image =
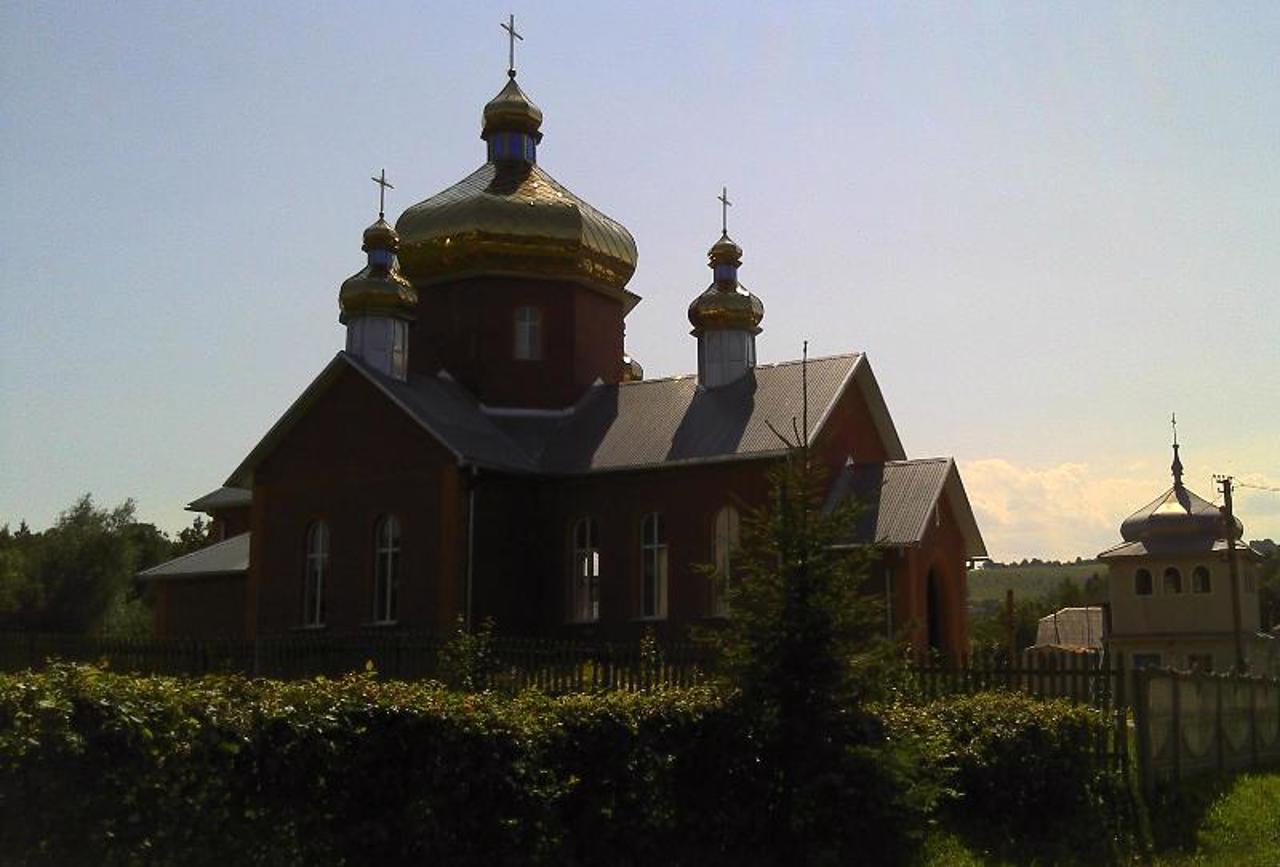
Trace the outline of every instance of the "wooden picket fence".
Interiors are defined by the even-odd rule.
[[[397,679],[447,679],[450,675],[450,639],[409,633],[374,633],[343,636],[304,634],[248,640],[224,639],[169,639],[6,632],[0,632],[0,670],[42,669],[51,660],[104,663],[113,670],[141,674],[195,675],[229,673],[288,679],[322,675],[334,677],[373,669],[382,677]],[[514,692],[531,687],[551,693],[600,690],[638,691],[663,686],[689,686],[704,680],[713,661],[704,647],[683,642],[647,646],[637,643],[590,643],[549,639],[494,636],[466,664],[476,687]]]
[[[957,661],[923,658],[910,667],[912,684],[919,697],[926,700],[947,695],[1002,690],[1015,691],[1046,699],[1062,699],[1094,707],[1109,721],[1105,733],[1100,732],[1092,751],[1095,757],[1122,769],[1128,769],[1131,736],[1129,720],[1132,673],[1126,670],[1124,655],[1119,653],[1106,657],[1093,653],[1027,650],[1010,659],[1008,655],[995,653],[967,656]]]

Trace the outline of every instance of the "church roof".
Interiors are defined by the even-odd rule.
[[[250,533],[245,532],[191,553],[160,564],[138,573],[138,578],[148,580],[190,578],[219,575],[245,574],[249,567],[250,545]]]
[[[1228,542],[1224,539],[1206,541],[1195,537],[1185,540],[1142,540],[1123,542],[1098,554],[1098,559],[1110,559],[1126,557],[1166,556],[1176,556],[1187,554],[1225,553],[1228,549]],[[1263,559],[1262,555],[1245,542],[1237,541],[1234,548],[1239,555],[1259,560]]]
[[[188,503],[185,510],[197,512],[209,512],[222,509],[249,506],[252,501],[252,493],[249,489],[223,486]]]
[[[740,381],[717,389],[699,389],[695,375],[591,387],[576,406],[559,413],[486,410],[467,390],[446,376],[411,375],[404,382],[382,374],[345,352],[340,352],[275,424],[226,482],[229,486],[252,487],[254,469],[344,369],[358,372],[464,463],[520,473],[563,475],[779,456],[786,451],[768,425],[789,434],[793,419],[803,422],[802,366],[800,361],[758,366]],[[859,388],[887,450],[894,457],[906,456],[864,355],[850,354],[809,360],[807,367],[810,435],[817,437],[841,394],[849,387]]]
[[[826,508],[833,508],[844,500],[853,499],[864,508],[849,544],[865,544],[869,542],[892,547],[919,545],[923,541],[940,501],[945,497],[963,535],[967,558],[986,557],[987,551],[954,461],[948,457],[927,459],[892,461],[883,463],[857,462],[848,463],[835,480],[828,495]]]

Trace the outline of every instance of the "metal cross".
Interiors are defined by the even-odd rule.
[[[727,235],[727,208],[732,206],[732,202],[727,198],[727,187],[722,187],[722,194],[717,198],[722,204],[722,234]]]
[[[382,169],[379,177],[371,177],[372,181],[379,185],[380,189],[379,196],[379,219],[383,219],[385,212],[385,193],[387,189],[394,189],[394,186],[386,180],[385,169]]]
[[[1175,447],[1178,445],[1177,438],[1177,432],[1176,413],[1171,414],[1171,423],[1173,435],[1173,444]]]
[[[509,22],[500,24],[500,27],[508,32],[509,38],[509,66],[508,73],[510,77],[515,77],[514,54],[514,45],[516,40],[523,41],[523,36],[516,31],[514,21],[514,14],[509,15]]]

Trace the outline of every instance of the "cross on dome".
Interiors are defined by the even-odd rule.
[[[385,213],[385,193],[387,189],[394,189],[393,185],[387,181],[384,167],[378,177],[371,177],[372,181],[379,185],[379,220],[384,219]]]
[[[722,234],[727,236],[727,211],[728,207],[732,206],[732,202],[727,198],[727,187],[722,187],[722,194],[716,198],[722,203]]]
[[[508,22],[499,24],[501,28],[507,31],[509,40],[509,63],[508,76],[514,78],[516,74],[514,60],[514,48],[516,40],[523,41],[523,36],[516,31],[514,20],[514,14],[510,14]]]

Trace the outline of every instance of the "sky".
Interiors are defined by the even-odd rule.
[[[705,252],[719,234],[721,185],[729,187],[731,235],[745,248],[742,281],[765,302],[760,362],[850,351],[867,352],[910,457],[954,455],[993,558],[1090,556],[1117,541],[1120,520],[1169,486],[1170,413],[1177,411],[1187,485],[1214,500],[1216,472],[1259,487],[1280,488],[1280,46],[1280,4],[1104,3],[537,3],[167,3],[0,3],[0,522],[44,528],[85,491],[106,506],[134,497],[140,518],[172,531],[190,523],[185,503],[217,487],[344,342],[335,302],[340,282],[363,265],[359,233],[377,214],[372,174],[387,169],[391,216],[462,178],[484,160],[479,111],[506,81],[506,15],[517,15],[519,83],[546,114],[538,161],[558,180],[631,229],[641,254],[630,288],[645,299],[627,318],[627,348],[653,377],[696,369],[685,307],[710,281]],[[1235,503],[1249,538],[1280,538],[1280,492],[1241,487]]]

